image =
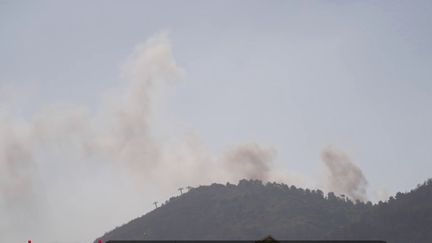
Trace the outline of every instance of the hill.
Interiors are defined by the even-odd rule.
[[[420,186],[408,193],[397,193],[395,197],[391,197],[386,203],[381,202],[375,205],[358,220],[338,231],[333,233],[333,238],[354,239],[384,239],[391,243],[396,242],[432,242],[432,179],[430,179]]]
[[[100,238],[104,241],[117,239],[138,240],[256,240],[270,234],[275,238],[280,240],[343,239],[377,239],[386,240],[391,243],[406,242],[432,242],[432,180],[429,180],[408,193],[399,193],[387,202],[381,202],[377,204],[359,202],[355,203],[343,197],[338,197],[331,193],[324,195],[322,191],[297,188],[283,184],[271,183],[264,184],[260,181],[254,180],[241,180],[238,185],[228,184],[214,184],[191,189],[179,197],[173,197],[164,205],[130,222],[107,233]]]

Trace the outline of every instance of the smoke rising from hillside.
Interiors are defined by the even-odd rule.
[[[359,167],[353,163],[349,157],[344,152],[332,147],[328,147],[323,149],[321,153],[321,157],[323,161],[327,167],[329,173],[328,176],[328,185],[329,190],[334,192],[338,194],[343,194],[347,196],[352,199],[357,200],[365,201],[367,198],[367,185],[368,183],[363,173]]]
[[[244,178],[257,179],[265,181],[269,179],[272,168],[272,163],[274,159],[275,154],[275,150],[270,148],[265,148],[255,143],[251,143],[249,144],[243,144],[231,149],[230,151],[227,151],[224,158],[228,171],[232,171],[240,179]]]
[[[25,241],[32,234],[35,241],[46,242],[53,239],[92,239],[101,232],[133,217],[143,210],[143,204],[153,202],[153,198],[166,196],[180,185],[195,185],[239,180],[243,178],[258,179],[266,181],[276,180],[292,184],[302,183],[300,177],[278,171],[275,165],[276,149],[251,142],[234,146],[220,155],[214,155],[205,148],[205,144],[196,136],[190,135],[175,139],[160,137],[154,128],[158,121],[158,110],[165,88],[184,76],[184,71],[176,63],[172,55],[170,42],[165,34],[160,34],[137,46],[122,68],[122,76],[126,84],[101,98],[101,105],[92,113],[88,107],[73,104],[44,107],[27,120],[22,120],[6,112],[0,113],[0,216],[0,241],[9,242]],[[365,199],[366,180],[361,172],[343,153],[325,150],[321,156],[331,171],[330,189],[357,199]],[[83,218],[91,227],[73,222],[82,222]],[[33,215],[32,219],[23,219],[29,215]],[[115,210],[122,204],[122,210]]]

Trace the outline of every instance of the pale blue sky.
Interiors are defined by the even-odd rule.
[[[172,86],[169,90],[164,113],[188,129],[192,129],[213,151],[221,151],[234,144],[252,140],[277,148],[279,166],[313,177],[322,169],[319,154],[324,146],[331,144],[343,149],[364,172],[372,189],[385,189],[392,193],[408,190],[432,176],[432,25],[432,2],[428,1],[90,1],[15,1],[2,0],[0,6],[0,103],[19,117],[27,117],[44,105],[61,102],[97,106],[102,92],[120,84],[119,67],[135,46],[160,31],[168,31],[178,65],[186,71],[185,79]]]

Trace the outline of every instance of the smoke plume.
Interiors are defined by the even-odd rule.
[[[233,146],[220,155],[213,155],[198,136],[186,131],[184,136],[166,137],[159,134],[160,126],[159,110],[165,89],[185,76],[185,71],[176,64],[167,34],[159,34],[136,47],[121,68],[122,82],[117,89],[109,90],[100,97],[100,105],[94,108],[73,104],[58,104],[42,107],[29,118],[23,119],[0,109],[0,242],[24,242],[30,238],[36,242],[52,242],[63,238],[65,242],[89,242],[102,233],[141,214],[153,207],[152,201],[169,197],[180,186],[192,186],[217,182],[233,182],[244,178],[283,182],[291,184],[303,184],[302,176],[289,172],[283,172],[275,168],[276,150],[253,142]],[[344,193],[355,199],[364,200],[367,182],[359,168],[352,164],[348,157],[340,151],[328,149],[323,151],[322,157],[330,172],[329,186],[339,193]]]
[[[366,201],[367,197],[367,185],[368,183],[363,173],[359,167],[353,163],[349,157],[343,152],[335,148],[331,147],[327,147],[321,151],[321,158],[325,164],[329,172],[328,177],[328,189],[338,194],[343,194],[354,200]]]
[[[245,178],[256,179],[267,181],[270,176],[272,164],[275,154],[275,150],[270,148],[265,148],[255,143],[250,143],[248,144],[243,144],[233,148],[227,152],[224,156],[224,161],[226,164],[228,170],[234,173],[237,177],[237,179]]]
[[[6,112],[0,113],[0,215],[0,242],[24,242],[30,236],[34,241],[49,242],[55,239],[68,239],[82,242],[84,238],[89,241],[101,233],[142,213],[147,202],[149,209],[154,199],[166,197],[180,185],[193,185],[232,181],[244,178],[270,180],[274,171],[272,164],[275,154],[274,150],[252,143],[235,146],[219,156],[211,154],[198,137],[190,134],[176,138],[160,136],[155,128],[159,123],[158,111],[165,89],[184,76],[184,72],[176,63],[172,55],[171,46],[166,34],[159,34],[136,47],[121,68],[122,83],[118,89],[110,90],[101,97],[100,106],[95,109],[75,104],[56,104],[41,108],[28,119],[22,119]],[[73,223],[85,221],[86,225]],[[120,204],[123,210],[117,210]]]

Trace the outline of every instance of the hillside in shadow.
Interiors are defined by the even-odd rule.
[[[270,234],[278,240],[365,239],[376,239],[385,240],[390,243],[409,242],[432,242],[432,178],[410,192],[397,194],[386,202],[380,202],[376,204],[360,202],[353,202],[347,198],[336,196],[333,192],[326,195],[321,191],[305,189],[274,183],[264,183],[256,180],[241,180],[238,185],[228,184],[214,184],[191,189],[180,196],[171,198],[160,207],[107,233],[100,238],[104,242],[109,240],[256,240]]]

